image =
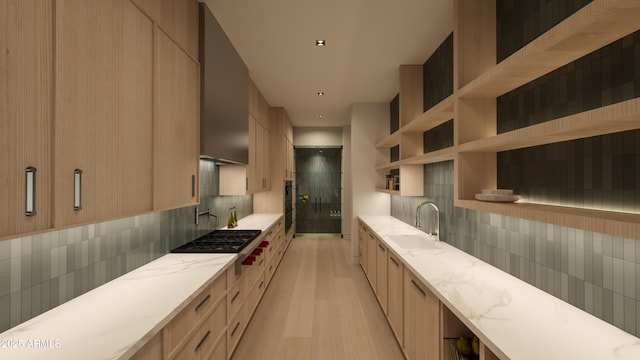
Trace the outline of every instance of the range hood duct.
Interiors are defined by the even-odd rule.
[[[214,159],[221,163],[248,164],[249,131],[248,126],[248,90],[249,82],[248,69],[210,10],[205,3],[199,3],[200,46],[199,50],[201,75],[201,103],[200,150],[201,158]]]

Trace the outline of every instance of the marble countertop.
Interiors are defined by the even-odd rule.
[[[522,360],[532,359],[629,359],[640,360],[640,339],[613,326],[567,303],[444,242],[435,241],[433,237],[391,216],[359,216],[363,221],[411,268],[451,311],[459,317],[494,353],[502,358]]]
[[[170,253],[67,302],[0,334],[0,359],[45,359],[49,360],[88,359],[125,359],[131,356],[159,331],[203,289],[235,262],[237,254],[176,254]],[[253,214],[239,220],[239,229],[267,229],[283,214]]]

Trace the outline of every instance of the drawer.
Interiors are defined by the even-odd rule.
[[[231,318],[235,315],[240,308],[244,301],[245,296],[244,289],[241,287],[235,286],[229,289],[227,300],[228,316],[229,322],[231,322]]]
[[[271,259],[267,264],[266,268],[265,269],[265,278],[267,285],[269,284],[277,268],[277,257],[275,256],[271,258]]]
[[[227,331],[227,355],[229,359],[242,335],[246,326],[246,315],[244,310],[238,312],[231,320],[228,324]]]
[[[179,360],[204,359],[208,359],[210,354],[214,349],[214,345],[218,345],[221,338],[226,341],[225,331],[226,327],[226,299],[221,298],[210,313],[206,319],[198,328],[172,359]]]
[[[167,354],[171,355],[176,349],[180,345],[188,341],[187,337],[191,335],[196,327],[204,318],[216,303],[226,294],[227,283],[227,279],[224,274],[215,279],[213,283],[191,301],[164,329],[164,343]]]

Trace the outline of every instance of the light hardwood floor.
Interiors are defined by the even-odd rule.
[[[294,239],[271,282],[232,358],[236,360],[305,359],[346,359],[370,359],[399,360],[404,358],[381,309],[359,265],[353,264],[350,257],[350,240],[337,237],[304,235]]]

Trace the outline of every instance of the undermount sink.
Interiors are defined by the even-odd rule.
[[[395,242],[401,247],[405,249],[413,249],[417,250],[430,249],[436,249],[438,248],[434,242],[434,238],[426,234],[422,235],[414,234],[416,235],[387,235],[391,240]]]

